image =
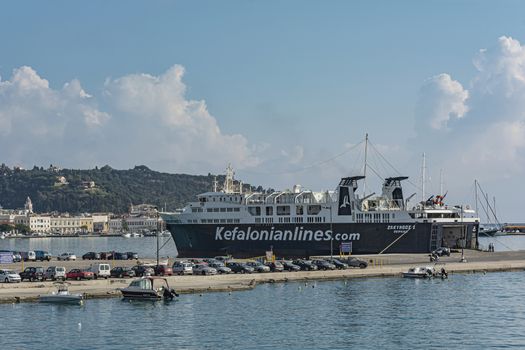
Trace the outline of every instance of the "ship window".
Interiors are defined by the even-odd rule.
[[[214,219],[214,221],[213,219],[214,223],[219,223],[219,219]]]
[[[214,210],[211,208],[207,208],[207,212],[211,212]]]
[[[226,212],[226,208],[220,208],[220,212]]]
[[[260,223],[261,222],[261,218],[255,218],[255,223]]]
[[[234,208],[234,210],[233,208],[234,212],[239,212],[240,210],[240,208]]]
[[[267,206],[266,209],[266,215],[268,216],[272,216],[273,214],[273,207],[271,206]]]
[[[219,208],[213,208],[214,213],[215,212],[219,212]]]
[[[303,208],[303,206],[296,206],[296,215],[303,215],[304,211]]]
[[[277,215],[290,215],[290,206],[286,205],[280,205],[282,206],[277,206]]]
[[[234,223],[240,223],[240,219],[234,219]]]
[[[205,223],[208,221],[205,219],[201,219],[201,223]]]
[[[307,210],[307,214],[310,215],[318,215],[321,210],[321,206],[319,205],[309,205]]]
[[[252,207],[248,207],[248,211],[251,215],[256,216],[260,216],[261,214],[261,207],[250,206]]]
[[[221,224],[222,223],[226,223],[226,219],[220,219]]]
[[[227,223],[232,223],[233,221],[233,219],[227,219]]]
[[[227,212],[232,212],[233,210],[233,208],[229,207],[231,208],[227,208]]]

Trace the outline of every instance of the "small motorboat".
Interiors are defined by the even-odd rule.
[[[131,300],[166,300],[170,301],[179,296],[174,289],[170,288],[167,279],[162,277],[147,276],[139,279],[133,280],[127,288],[120,289],[124,299]]]
[[[403,272],[403,277],[408,278],[431,278],[435,276],[435,271],[434,267],[429,266],[426,266],[422,267],[416,267],[410,268],[407,272]]]
[[[57,291],[47,295],[39,295],[39,301],[43,303],[70,304],[82,304],[84,299],[82,294],[71,294],[68,289],[69,283],[65,282],[56,282],[52,284],[56,285]]]

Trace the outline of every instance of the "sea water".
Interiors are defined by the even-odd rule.
[[[127,302],[117,298],[87,300],[84,306],[70,306],[29,303],[0,305],[0,340],[2,349],[258,349],[419,349],[442,348],[472,349],[489,348],[525,348],[525,272],[501,272],[503,273],[452,274],[448,280],[418,280],[398,278],[368,278],[323,282],[268,284],[257,286],[253,291],[181,295],[176,302]]]

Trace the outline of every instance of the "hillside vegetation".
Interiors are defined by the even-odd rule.
[[[31,170],[10,169],[4,165],[0,165],[0,205],[4,208],[23,208],[26,198],[30,197],[33,203],[34,212],[49,212],[53,211],[74,213],[93,212],[107,212],[120,213],[127,212],[131,204],[149,203],[170,210],[182,207],[190,200],[195,200],[195,194],[212,190],[214,177],[211,173],[205,176],[163,173],[151,170],[145,166],[138,166],[129,170],[116,170],[108,166],[87,170],[59,169],[51,167],[47,169],[35,167]],[[224,180],[224,176],[216,176],[220,185]]]

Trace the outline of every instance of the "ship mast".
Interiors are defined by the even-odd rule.
[[[425,194],[426,176],[426,156],[424,152],[423,154],[422,164],[421,175],[422,173],[421,180],[421,201],[425,202],[426,192]]]
[[[367,164],[367,160],[368,142],[368,133],[366,133],[365,140],[365,148],[364,167],[364,176],[363,193],[363,198],[366,194],[366,187],[367,179],[366,181]]]

